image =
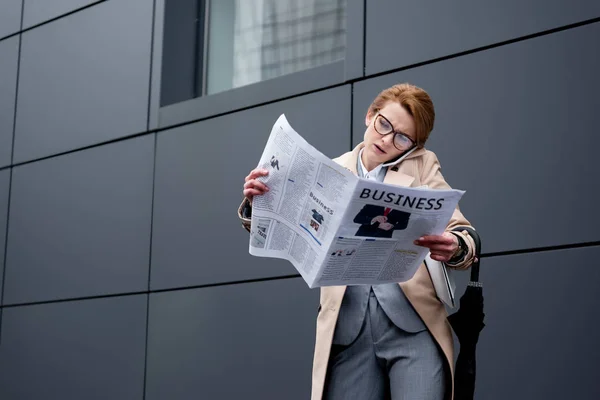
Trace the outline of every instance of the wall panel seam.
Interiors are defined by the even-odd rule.
[[[25,29],[23,29],[24,4],[26,0],[23,0],[22,20],[21,25],[21,33],[27,32],[39,27],[43,26],[56,21],[67,17],[74,14],[105,2],[109,0],[99,0],[75,9],[71,10],[67,12],[43,21],[33,25]]]
[[[149,251],[148,266],[147,296],[146,324],[145,343],[144,366],[143,391],[143,399],[145,400],[146,396],[148,355],[148,341],[149,329],[150,307],[150,287],[151,281],[152,259],[153,236],[154,202],[155,192],[157,148],[157,134],[154,134],[154,153],[153,162],[152,185],[152,191],[151,210]]]
[[[2,261],[3,265],[2,272],[2,284],[0,300],[0,306],[4,305],[4,299],[6,278],[8,247],[10,216],[10,211],[12,195],[12,181],[14,169],[10,166],[7,198],[6,222],[5,231],[5,239],[3,244],[4,248],[4,256]],[[16,81],[14,101],[13,124],[11,150],[11,165],[13,162],[17,114],[17,105],[19,89],[20,65],[21,60],[22,36],[20,36],[19,40],[17,56],[17,62]],[[23,20],[24,0],[23,0],[21,6],[21,25],[22,27]],[[1,341],[1,319],[0,321],[0,343]]]
[[[142,395],[142,399],[145,400],[146,396],[147,377],[148,353],[148,345],[149,327],[150,305],[150,296],[149,292],[146,296],[146,310],[145,329],[145,333],[144,356],[144,363],[143,382]]]
[[[0,297],[0,308],[3,308],[4,302],[4,298],[6,282],[6,277],[7,263],[6,263],[8,251],[9,226],[10,222],[11,191],[12,187],[12,182],[13,168],[9,171],[8,194],[6,215],[5,238],[3,245],[4,247],[4,254],[2,262],[3,263],[2,274],[2,285]],[[0,310],[0,342],[1,344],[2,328],[2,313]]]
[[[0,41],[2,41],[18,35],[22,33],[30,31],[36,28],[50,23],[76,13],[84,10],[91,7],[103,3],[109,0],[100,0],[95,2],[76,9],[72,10],[68,12],[52,18],[41,22],[25,29],[23,29],[24,3],[26,0],[22,0],[21,22],[19,31],[10,34],[3,37],[0,37]]]
[[[18,35],[20,35],[21,31],[19,31],[10,34],[3,37],[0,37],[0,42],[7,40]]]
[[[103,146],[141,137],[143,136],[162,132],[204,121],[221,117],[253,109],[279,102],[288,100],[324,91],[341,87],[348,85],[348,83],[339,83],[337,84],[290,96],[267,101],[262,103],[236,109],[176,124],[155,129],[148,130],[131,134],[108,140],[48,155],[16,163],[12,163],[8,166],[0,167],[0,171],[13,167],[20,166],[32,163],[66,155]]]
[[[70,298],[31,302],[27,303],[19,303],[3,305],[0,308],[14,308],[34,305],[49,304],[87,300],[91,300],[107,298],[132,296],[145,294],[149,296],[153,294],[179,291],[190,290],[255,283],[282,280],[301,278],[301,274],[290,274],[290,275],[267,277],[234,281],[227,281],[205,284],[185,286],[180,286],[162,289],[157,289],[145,291],[116,293],[114,294]],[[505,256],[514,255],[530,255],[552,251],[565,250],[571,250],[594,247],[600,247],[600,241],[589,242],[576,244],[562,245],[526,249],[481,254],[481,259],[488,259]]]
[[[146,120],[146,131],[150,131],[151,110],[152,104],[152,96],[157,94],[153,93],[152,90],[153,73],[155,73],[154,68],[154,64],[153,60],[154,54],[154,45],[155,27],[156,23],[155,19],[156,7],[156,0],[153,0],[152,11],[152,24],[150,36],[150,47],[149,68],[148,91],[148,103]]]
[[[350,128],[349,137],[350,135],[349,142],[349,151],[351,151],[353,147],[353,143],[354,121],[354,83],[351,83],[350,86]]]
[[[21,3],[21,16],[19,28],[19,32],[22,32],[23,30],[24,15],[25,5],[25,1],[27,0],[22,0]]]
[[[320,88],[274,99],[250,105],[212,114],[207,116],[182,120],[183,121],[158,128],[156,131],[162,131],[172,129],[190,124],[199,122],[247,110],[264,106],[270,104],[335,88],[348,84],[364,81],[373,78],[423,66],[455,58],[496,48],[522,41],[563,31],[591,24],[600,21],[600,17],[572,24],[505,41],[434,59],[373,74],[337,83]],[[171,105],[176,107],[179,104],[187,102],[184,101]],[[190,99],[189,101],[193,101],[196,99]],[[364,54],[366,58],[366,50]]]
[[[440,57],[422,61],[417,63],[407,65],[367,75],[363,78],[354,80],[354,82],[387,75],[428,65],[473,54],[479,53],[494,49],[529,40],[547,36],[558,33],[600,22],[600,17],[596,17],[591,19],[586,20],[575,23],[530,34],[511,39],[498,42],[470,49]]]
[[[511,255],[530,254],[552,251],[565,250],[584,248],[591,247],[600,246],[600,241],[590,241],[592,242],[587,242],[567,244],[560,245],[546,246],[531,248],[520,249],[503,251],[486,253],[482,253],[481,258],[488,258]],[[481,243],[485,243],[485,239],[483,238]]]
[[[60,156],[105,145],[136,138],[145,135],[168,130],[195,123],[232,114],[295,98],[312,94],[350,84],[359,82],[376,77],[410,69],[467,55],[536,37],[562,31],[569,29],[599,22],[600,18],[596,18],[565,27],[558,28],[531,36],[512,40],[511,41],[498,43],[493,45],[468,51],[421,63],[386,71],[345,82],[332,85],[306,92],[298,93],[293,95],[275,99],[260,103],[191,120],[187,120],[180,123],[171,125],[148,131],[140,132],[101,142],[33,159],[6,166],[0,168],[0,171],[15,166],[19,166]]]
[[[367,59],[366,55],[367,47],[367,15],[368,9],[367,4],[367,0],[364,0],[363,7],[363,30],[362,53],[362,74],[363,78],[366,78],[366,63]]]
[[[355,79],[331,85],[310,91],[304,92],[267,101],[195,119],[182,121],[181,123],[174,124],[147,131],[140,132],[93,144],[21,162],[0,168],[0,171],[15,166],[19,166],[88,149],[127,140],[136,138],[145,135],[173,129],[184,126],[256,108],[283,101],[324,91],[382,76],[391,74],[410,69],[414,69],[423,66],[475,53],[492,49],[506,45],[575,28],[600,22],[600,17],[575,24],[519,38],[504,42],[500,42],[495,44],[427,61],[420,63],[385,71]]]
[[[14,102],[13,123],[12,139],[11,148],[10,164],[13,165],[14,161],[14,155],[15,141],[17,121],[18,105],[18,101],[20,81],[21,54],[23,40],[23,36],[19,35],[19,40],[17,56],[17,62],[16,81]],[[21,20],[21,26],[23,22],[24,0],[22,1]]]

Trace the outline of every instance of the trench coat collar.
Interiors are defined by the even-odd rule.
[[[415,178],[399,170],[399,165],[402,161],[422,156],[427,151],[423,148],[418,148],[406,157],[402,159],[399,163],[389,166],[384,179],[384,183],[400,186],[410,186]],[[360,142],[351,152],[347,153],[347,157],[342,157],[342,165],[358,176],[357,166],[358,156],[361,150],[364,146],[364,142]]]

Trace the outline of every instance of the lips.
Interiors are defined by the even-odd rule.
[[[377,151],[383,154],[386,154],[386,152],[379,146],[375,144],[373,144]]]

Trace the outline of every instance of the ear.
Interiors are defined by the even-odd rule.
[[[366,115],[365,120],[365,124],[367,127],[369,126],[374,115],[371,111],[372,110],[369,110]]]

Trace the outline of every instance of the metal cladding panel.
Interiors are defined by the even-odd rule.
[[[312,361],[313,356],[315,324],[318,306],[318,290],[310,290],[302,279],[296,278],[152,294],[150,298],[146,400],[184,400],[196,398],[217,399],[306,399],[310,397]]]
[[[138,138],[15,167],[12,180],[10,221],[4,292],[4,303],[23,303],[147,290],[148,285],[154,144],[154,135]]]
[[[600,146],[596,115],[600,105],[600,99],[592,88],[600,87],[600,52],[591,51],[600,35],[600,22],[589,25],[360,82],[354,85],[354,143],[361,141],[364,133],[364,117],[369,104],[381,90],[399,82],[410,82],[427,90],[433,100],[436,110],[435,127],[425,147],[438,154],[444,175],[450,186],[467,191],[460,203],[462,211],[484,237],[485,253],[599,240],[597,215],[598,181],[600,167],[597,161],[597,150]]]
[[[371,0],[367,3],[366,22],[366,74],[368,75],[415,64],[466,51],[592,19],[600,16],[600,3],[596,0],[507,0],[500,2],[489,0],[456,0],[451,2],[440,0],[406,1],[384,0]]]
[[[36,28],[23,34],[22,41],[14,154],[15,162],[27,161],[99,143],[145,131],[147,126],[152,17],[152,2],[145,0],[124,0],[120,1],[108,1]]]
[[[284,113],[293,128],[309,142],[329,157],[334,157],[348,150],[350,141],[350,89],[349,85],[222,116],[158,133],[154,206],[151,289],[160,289],[294,274],[298,273],[288,261],[250,256],[248,252],[249,234],[242,227],[236,211],[242,200],[244,179],[258,163],[273,125],[280,114]]]

